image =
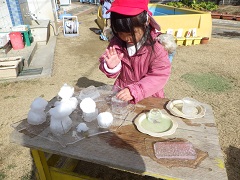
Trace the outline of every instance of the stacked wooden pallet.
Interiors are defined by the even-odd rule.
[[[1,79],[16,78],[21,71],[22,71],[23,67],[23,58],[19,56],[18,57],[14,57],[0,58],[0,77]]]

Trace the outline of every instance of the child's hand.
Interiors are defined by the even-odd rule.
[[[124,88],[124,89],[117,93],[116,97],[121,100],[124,101],[129,101],[133,99],[133,98],[128,88]]]
[[[109,51],[107,48],[106,51],[106,57],[105,55],[103,56],[105,60],[108,67],[108,68],[112,69],[116,67],[120,62],[123,57],[123,53],[122,52],[119,56],[117,53],[114,47],[110,47]]]

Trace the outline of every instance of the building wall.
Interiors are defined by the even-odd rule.
[[[52,6],[54,0],[0,0],[0,32],[7,32],[11,31],[11,27],[19,25],[29,24],[30,26],[32,21],[31,16],[29,16],[29,13],[34,14],[35,17],[40,20],[46,20],[55,21],[54,14],[54,10],[53,4]]]
[[[7,0],[7,3],[11,19],[12,23],[12,26],[22,25],[24,24],[21,11],[19,1],[17,0]]]
[[[53,9],[54,9],[52,4],[54,4],[51,2],[55,0],[27,0],[28,2],[29,11],[34,14],[38,18],[36,19],[43,20],[49,20],[54,21],[54,16]]]
[[[26,20],[25,20],[23,15],[27,12],[29,11],[28,8],[27,0],[0,0],[0,27],[1,27],[0,31],[3,32],[7,32],[11,31],[11,27],[19,25],[28,24],[31,22]]]
[[[6,32],[10,31],[10,27],[12,27],[12,22],[9,11],[8,7],[7,0],[0,0],[0,32]]]

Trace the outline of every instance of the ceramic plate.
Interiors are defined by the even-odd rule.
[[[141,113],[135,120],[134,122],[138,130],[143,133],[147,134],[154,137],[160,137],[169,135],[174,134],[178,126],[177,122],[173,121],[170,117],[164,114],[162,115],[162,119],[159,121],[161,122],[153,123],[147,120],[147,114],[143,113]]]
[[[176,116],[188,119],[192,119],[201,118],[205,115],[206,110],[204,106],[203,107],[200,103],[193,101],[192,101],[189,99],[184,99],[185,103],[187,101],[188,104],[192,105],[196,112],[192,115],[187,115],[182,112],[183,104],[183,100],[177,100],[169,101],[166,107],[170,112],[172,114]]]

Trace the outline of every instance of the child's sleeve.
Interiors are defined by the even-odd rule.
[[[100,65],[99,64],[99,69],[109,78],[116,78],[119,74],[121,70],[121,66],[122,68],[121,62],[113,69],[108,68],[106,63],[104,59],[104,55],[106,55],[106,53],[104,52],[99,59]],[[111,40],[111,41],[108,47],[106,48],[109,49],[109,47],[113,47],[114,43],[115,44],[114,40]]]
[[[157,53],[157,55],[151,63],[150,63],[148,72],[140,81],[130,85],[128,87],[131,93],[131,94],[134,98],[131,103],[136,103],[142,100],[143,99],[151,96],[156,97],[164,98],[164,92],[163,90],[170,76],[171,70],[171,64],[168,58],[168,53],[162,47],[161,52],[162,53]]]

